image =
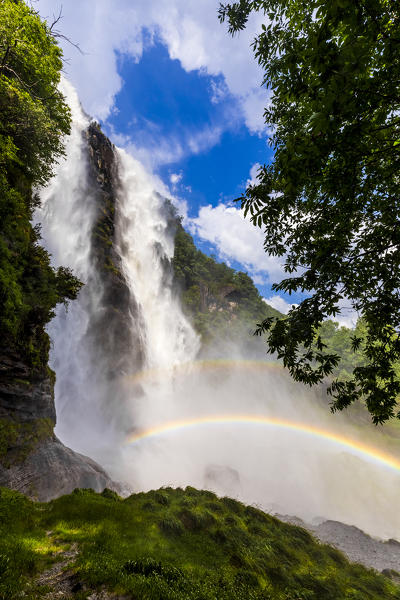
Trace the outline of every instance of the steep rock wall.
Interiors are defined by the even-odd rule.
[[[97,491],[109,487],[119,490],[120,486],[113,483],[103,469],[89,458],[74,452],[62,444],[53,433],[56,420],[54,401],[54,374],[49,370],[34,373],[22,358],[10,349],[5,349],[0,357],[0,485],[18,490],[37,500],[46,501],[64,493],[68,493],[77,487],[91,487]]]
[[[0,485],[13,488],[41,501],[45,501],[62,494],[71,492],[75,487],[90,487],[100,492],[106,486],[121,492],[121,486],[112,481],[104,470],[91,459],[73,451],[62,444],[54,434],[56,419],[54,396],[55,374],[47,367],[39,371],[33,369],[19,352],[12,348],[5,347],[0,350]],[[90,344],[93,367],[110,382],[108,392],[115,395],[118,388],[113,389],[113,380],[132,369],[132,357],[139,368],[143,360],[143,352],[138,335],[136,341],[132,335],[132,323],[140,317],[137,305],[130,292],[122,273],[115,225],[118,182],[117,164],[112,144],[101,131],[98,125],[93,122],[86,132],[90,173],[89,180],[96,197],[97,213],[90,240],[91,256],[95,281],[87,282],[101,290],[98,308],[87,330],[85,343]]]
[[[96,195],[98,210],[91,237],[91,259],[94,275],[98,278],[97,286],[101,291],[96,313],[92,315],[87,334],[87,341],[91,346],[92,359],[95,365],[101,364],[103,372],[110,381],[121,375],[132,372],[133,368],[140,369],[143,363],[144,351],[137,325],[140,318],[140,313],[136,300],[130,291],[121,269],[120,242],[118,234],[120,216],[118,209],[118,164],[113,145],[103,133],[97,123],[91,123],[86,133],[88,142],[91,186],[97,190]]]

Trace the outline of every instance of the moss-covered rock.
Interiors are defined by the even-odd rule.
[[[23,462],[27,457],[38,445],[42,441],[53,436],[54,422],[48,418],[33,419],[23,423],[10,419],[2,418],[0,421],[0,463],[7,468],[13,465]]]

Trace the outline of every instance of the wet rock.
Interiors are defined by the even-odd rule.
[[[240,491],[240,477],[238,471],[228,466],[224,465],[211,464],[206,467],[204,475],[204,487],[225,495],[236,496]]]
[[[0,486],[10,487],[40,501],[46,501],[66,493],[70,493],[77,487],[88,487],[100,492],[107,487],[120,493],[121,487],[112,481],[107,474],[99,465],[89,458],[73,451],[62,444],[53,433],[56,420],[54,400],[54,376],[48,368],[35,373],[13,349],[6,349],[0,356]]]
[[[0,355],[0,419],[12,417],[17,422],[28,422],[34,419],[49,419],[55,424],[56,418],[53,387],[54,381],[51,372],[41,372],[34,374],[26,363],[13,348],[5,348]]]
[[[85,342],[90,346],[94,366],[101,365],[101,370],[106,379],[112,380],[122,375],[131,374],[142,367],[144,360],[144,350],[139,330],[140,312],[137,302],[128,285],[122,269],[121,252],[121,242],[117,233],[125,227],[120,215],[118,193],[120,185],[118,173],[118,162],[113,145],[96,123],[91,123],[86,133],[89,152],[89,177],[91,181],[90,189],[95,193],[97,210],[95,221],[92,229],[90,259],[98,281],[88,281],[88,286],[95,286],[99,293],[98,304],[89,324]],[[103,357],[108,357],[105,364]]]
[[[54,435],[53,437],[42,442],[22,463],[13,465],[8,468],[0,466],[0,485],[17,490],[38,501],[48,501],[61,495],[70,493],[76,488],[91,488],[99,493],[106,487],[122,494],[122,487],[117,483],[112,481],[107,474],[96,462],[89,458],[73,451],[62,444]]]

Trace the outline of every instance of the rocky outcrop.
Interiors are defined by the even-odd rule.
[[[34,372],[15,350],[11,348],[4,348],[0,356],[0,465],[7,468],[14,464],[21,463],[35,448],[43,440],[51,438],[56,420],[54,401],[54,374],[49,370]],[[0,480],[1,485],[4,480],[4,475]]]
[[[363,564],[381,571],[389,569],[398,572],[400,571],[400,543],[395,540],[389,540],[385,542],[375,539],[365,533],[357,527],[348,525],[334,520],[329,520],[314,526],[311,526],[310,529],[318,539],[325,543],[331,544],[346,554],[351,561]]]
[[[120,485],[112,481],[105,471],[94,461],[87,457],[71,450],[61,443],[56,436],[52,436],[41,441],[35,447],[21,463],[13,464],[7,468],[0,466],[0,484],[23,493],[33,499],[40,501],[48,501],[61,495],[70,493],[76,488],[91,488],[98,492],[107,487],[120,494],[124,492]]]
[[[42,372],[33,373],[31,369],[15,350],[8,348],[4,348],[0,356],[0,419],[7,418],[11,411],[18,422],[28,422],[35,418],[47,419],[55,423],[55,413],[53,388],[54,376],[52,372],[46,369]]]
[[[74,452],[62,444],[53,433],[56,420],[54,400],[54,375],[49,368],[39,372],[33,371],[16,352],[9,348],[4,350],[0,358],[0,486],[10,487],[40,501],[46,501],[62,494],[70,492],[77,487],[89,487],[101,492],[106,486],[121,493],[121,487],[112,481],[101,467],[89,458]]]
[[[103,469],[92,460],[65,447],[54,435],[56,420],[54,397],[55,374],[46,366],[36,370],[13,348],[2,348],[0,352],[0,485],[11,487],[41,501],[45,501],[62,494],[71,492],[75,487],[90,487],[100,492],[105,486],[120,492],[122,488],[111,481]],[[121,268],[116,222],[118,211],[118,169],[113,146],[96,124],[92,123],[87,131],[89,177],[88,189],[95,200],[96,214],[91,236],[89,240],[93,275],[81,292],[89,303],[96,297],[96,309],[86,331],[83,343],[90,347],[90,354],[93,366],[93,378],[102,378],[106,397],[118,401],[119,379],[122,375],[132,372],[132,362],[139,369],[143,362],[143,352],[139,334],[135,338],[133,325],[140,319],[138,306],[128,287]]]

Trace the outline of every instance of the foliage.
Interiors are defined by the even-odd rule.
[[[349,380],[351,379],[354,368],[361,366],[365,363],[365,357],[363,353],[363,347],[365,343],[366,333],[365,322],[361,319],[359,319],[354,330],[343,326],[331,320],[324,321],[319,328],[318,333],[328,352],[340,356],[340,361],[333,371],[333,375],[340,380]],[[360,346],[354,350],[352,341],[355,336],[361,340]]]
[[[214,257],[209,257],[196,248],[192,238],[179,223],[176,234],[173,264],[175,280],[180,292],[183,306],[192,319],[196,330],[201,334],[203,342],[209,342],[216,339],[238,340],[254,332],[254,323],[256,319],[265,318],[269,316],[281,316],[280,313],[265,303],[250,277],[245,273],[236,271],[225,264],[217,262]]]
[[[35,583],[34,576],[57,560],[57,552],[73,543],[78,545],[79,552],[72,568],[75,581],[81,582],[84,598],[103,586],[119,595],[145,599],[172,600],[319,600],[385,600],[399,598],[399,588],[388,579],[359,565],[350,564],[342,554],[333,548],[315,541],[308,532],[298,527],[283,523],[255,508],[246,506],[229,498],[218,499],[213,493],[188,487],[184,490],[167,488],[133,495],[122,501],[107,493],[97,494],[90,490],[80,490],[46,504],[32,503],[20,494],[2,488],[0,497],[0,599],[12,600],[23,596],[29,600],[45,597],[49,590],[40,589]],[[179,533],[161,526],[164,521],[180,522]]]
[[[10,417],[11,418],[0,418],[0,461],[3,466],[7,468],[15,464],[23,462],[26,458],[36,447],[41,441],[51,436],[54,428],[54,422],[48,418],[44,418],[32,419],[25,422],[21,422]]]
[[[278,353],[294,378],[311,385],[320,381],[337,366],[339,358],[320,343],[314,346],[314,334],[324,319],[336,316],[344,303],[363,316],[366,328],[363,365],[356,367],[347,381],[334,380],[329,389],[334,399],[333,409],[342,409],[358,398],[363,397],[375,423],[383,422],[396,414],[400,382],[394,366],[400,356],[400,276],[399,223],[400,109],[399,80],[400,4],[387,0],[369,0],[359,3],[348,0],[242,0],[220,7],[220,20],[228,19],[231,34],[245,27],[250,14],[255,11],[264,15],[265,21],[253,44],[255,56],[265,73],[264,83],[271,91],[271,98],[265,110],[265,121],[272,133],[273,163],[261,168],[257,184],[249,186],[241,200],[246,213],[250,212],[252,222],[265,230],[265,251],[273,255],[286,256],[287,278],[274,286],[277,291],[305,293],[308,297],[283,320],[269,319],[260,324],[259,333],[266,333],[269,351]],[[360,339],[354,336],[353,349],[357,351]]]
[[[55,158],[63,153],[62,135],[69,132],[70,112],[58,87],[62,65],[61,52],[47,24],[40,21],[36,12],[20,0],[0,0],[0,317],[0,334],[3,344],[18,348],[26,357],[34,369],[43,368],[47,362],[49,342],[43,328],[51,318],[56,304],[75,298],[81,285],[68,269],[61,267],[56,271],[51,267],[49,255],[40,245],[40,229],[31,225],[32,214],[39,198],[32,192],[33,186],[44,185],[50,178]]]

